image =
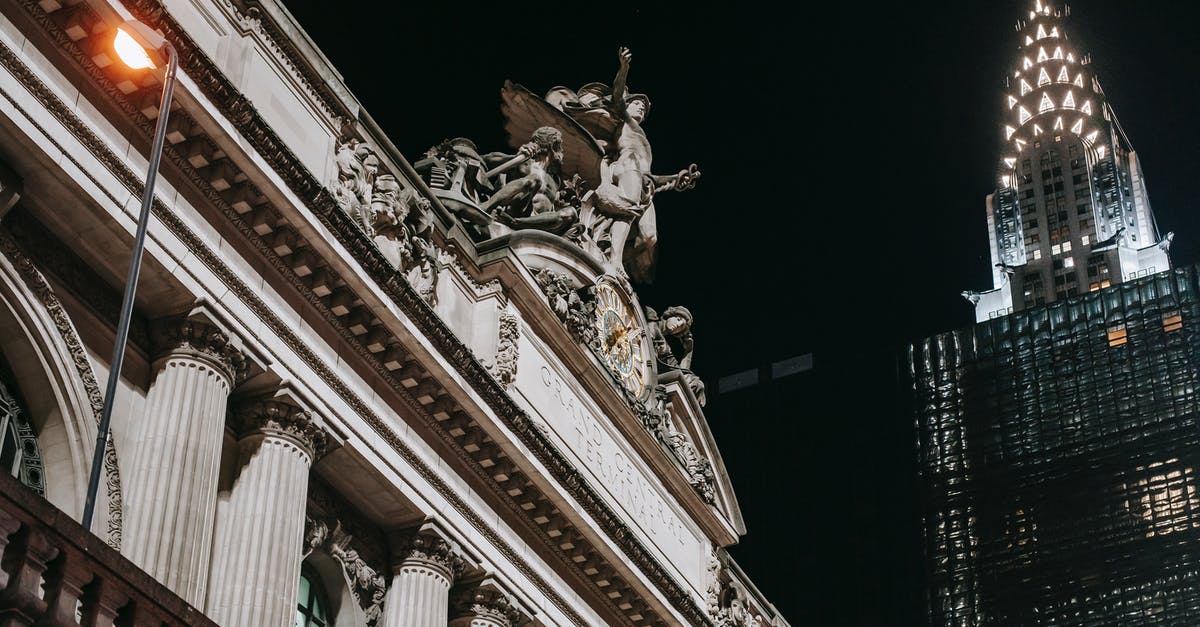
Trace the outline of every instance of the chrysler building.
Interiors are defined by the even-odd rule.
[[[1089,55],[1083,54],[1068,37],[1064,23],[1071,10],[1038,0],[1016,25],[1019,48],[1006,78],[996,188],[986,199],[988,237],[992,259],[993,290],[962,294],[975,305],[977,321],[983,321],[1039,304],[1053,302],[1168,269],[1172,233],[1160,233],[1152,211],[1140,161],[1102,89]]]

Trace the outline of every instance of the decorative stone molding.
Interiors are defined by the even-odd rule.
[[[595,305],[588,290],[576,290],[569,276],[553,270],[542,268],[530,269],[537,283],[547,298],[547,303],[577,342],[594,350],[599,350],[598,340],[593,322]]]
[[[666,437],[667,444],[682,464],[692,486],[708,504],[715,503],[714,477],[711,462],[700,454],[687,435],[672,426]]]
[[[459,553],[456,546],[430,526],[426,525],[419,528],[397,534],[393,554],[393,571],[397,570],[403,565],[416,562],[441,570],[451,583],[463,574],[466,568],[466,561]]]
[[[528,623],[522,611],[512,599],[488,579],[478,584],[462,587],[452,592],[450,604],[451,625],[456,627],[460,625],[476,625],[480,624],[498,627],[517,627]]]
[[[277,396],[249,399],[238,404],[233,417],[233,427],[242,437],[257,432],[287,438],[303,448],[315,459],[320,457],[328,450],[330,443],[329,437],[325,430],[311,413],[295,404]]]
[[[514,382],[516,377],[518,364],[518,342],[520,335],[519,320],[513,313],[506,309],[501,309],[499,316],[499,336],[497,344],[497,352],[495,358],[487,365],[492,374],[500,384],[506,388]]]
[[[351,593],[363,610],[368,625],[372,627],[378,623],[382,615],[382,606],[387,590],[386,579],[367,563],[351,545],[354,538],[343,530],[341,522],[334,519],[332,528],[323,519],[316,519],[306,516],[304,536],[304,557],[318,549],[324,550],[341,565],[350,584]]]
[[[186,355],[203,359],[216,365],[230,381],[232,386],[243,379],[248,369],[248,362],[245,354],[222,328],[217,325],[203,307],[198,307],[190,312],[177,316],[156,320],[151,323],[151,340],[156,356]]]
[[[95,422],[99,423],[103,405],[103,393],[97,381],[88,355],[71,320],[58,297],[15,238],[7,232],[0,231],[0,253],[7,257],[13,265],[21,279],[46,309],[54,324],[56,330],[66,346],[77,374],[86,392]],[[113,438],[108,439],[103,456],[105,487],[108,499],[107,544],[115,549],[119,549],[122,541],[123,511],[122,483]],[[14,228],[13,220],[9,219],[6,224],[10,230]]]

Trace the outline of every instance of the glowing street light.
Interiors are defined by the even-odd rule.
[[[118,57],[133,71],[155,70],[165,65],[166,69],[158,115],[150,156],[148,171],[136,233],[134,246],[118,324],[114,350],[92,462],[82,522],[84,528],[90,529],[92,521],[114,401],[125,354],[137,282],[140,272],[145,238],[154,196],[153,192],[161,157],[178,64],[176,52],[162,34],[137,21],[130,20],[118,27],[113,46]]]

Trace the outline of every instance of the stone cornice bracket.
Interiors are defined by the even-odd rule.
[[[286,438],[306,450],[315,461],[329,451],[333,444],[331,438],[317,416],[303,404],[285,384],[273,392],[239,399],[231,413],[231,425],[239,437],[261,434]]]
[[[466,624],[475,625],[477,621],[502,627],[519,627],[527,624],[531,621],[517,603],[501,588],[499,583],[489,578],[470,585],[464,585],[452,591],[450,602],[450,611],[451,625]]]
[[[392,534],[392,565],[393,573],[398,573],[402,568],[417,565],[426,566],[440,573],[451,583],[462,576],[467,567],[467,562],[458,546],[446,537],[445,533],[434,523],[430,522],[414,528],[397,531]]]
[[[190,356],[211,363],[229,379],[232,388],[248,376],[251,364],[240,338],[226,330],[225,326],[218,322],[218,318],[205,303],[199,302],[194,308],[185,313],[155,320],[150,323],[150,337],[155,358],[160,359],[181,355]]]

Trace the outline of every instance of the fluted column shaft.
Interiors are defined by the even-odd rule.
[[[309,473],[314,452],[322,448],[323,436],[306,412],[278,402],[258,402],[238,410],[239,422],[251,430],[239,442],[241,472],[232,489],[228,501],[220,504],[207,614],[219,624],[285,627],[292,625],[296,610]]]
[[[445,627],[449,619],[449,598],[451,585],[463,571],[465,563],[453,544],[448,542],[432,525],[403,532],[394,537],[393,578],[385,600],[381,627]]]
[[[182,318],[155,324],[162,357],[154,364],[157,374],[147,394],[146,409],[137,430],[138,434],[131,455],[131,476],[126,504],[123,552],[136,564],[192,604],[202,605],[207,579],[222,439],[227,402],[235,376],[244,366],[242,355],[228,344],[228,336],[211,324],[199,320]]]
[[[445,569],[420,560],[409,560],[398,564],[385,600],[383,619],[381,627],[446,627],[449,615],[449,591],[451,582]]]

